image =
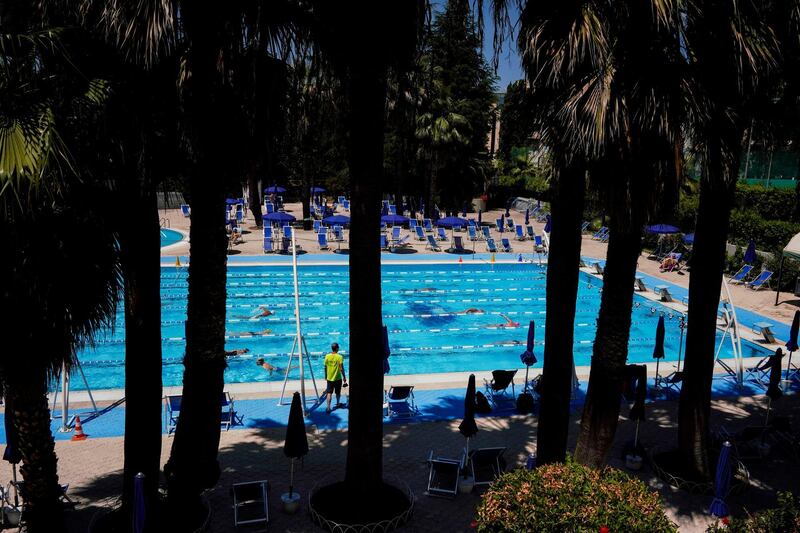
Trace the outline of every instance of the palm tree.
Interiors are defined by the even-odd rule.
[[[684,15],[685,25],[684,32],[688,59],[687,86],[693,97],[691,126],[702,161],[700,195],[695,235],[690,283],[685,367],[679,405],[679,448],[699,474],[710,476],[709,435],[710,399],[715,353],[717,312],[726,252],[727,230],[739,168],[743,141],[758,99],[766,93],[764,86],[768,71],[775,68],[780,54],[780,46],[768,22],[770,11],[776,8],[769,2],[735,2],[723,0],[710,0],[700,4],[686,3]],[[796,20],[798,2],[787,3],[784,20]]]

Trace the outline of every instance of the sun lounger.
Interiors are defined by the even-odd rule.
[[[503,219],[499,218],[495,220],[496,225],[496,229],[500,232],[503,232],[504,230],[503,223]]]
[[[423,220],[423,225],[426,232],[433,232],[433,228],[431,219],[427,218]]]
[[[191,210],[189,204],[181,204],[181,211],[184,217],[189,218],[191,215]]]
[[[329,248],[328,242],[327,239],[327,235],[324,233],[317,233],[319,249],[322,250],[328,250]]]
[[[440,241],[445,241],[447,240],[447,236],[444,228],[438,226],[437,231],[437,236],[436,238]]]
[[[467,227],[468,231],[468,236],[470,241],[475,241],[479,240],[479,237],[475,226],[471,225]]]
[[[470,451],[467,461],[469,465],[475,485],[490,485],[496,478],[502,474],[505,469],[506,465],[503,455],[506,449],[505,447],[496,447],[492,448],[481,448]]]
[[[750,282],[746,283],[748,287],[754,290],[758,290],[766,286],[767,288],[769,285],[769,280],[773,274],[773,272],[767,270],[763,270],[755,279]]]
[[[527,225],[526,228],[527,235],[530,240],[535,240],[536,234],[532,225]]]
[[[772,344],[776,344],[776,340],[773,333],[770,329],[775,326],[771,323],[765,322],[755,322],[752,328],[753,332],[761,335],[767,343]]]
[[[266,203],[265,206],[265,210],[266,214],[270,214],[275,212],[275,205],[272,203]]]
[[[349,212],[350,210],[350,202],[349,200],[345,200],[342,202],[342,206],[345,211]]]
[[[673,297],[671,294],[667,285],[659,285],[654,287],[655,292],[659,295],[662,302],[674,302]]]
[[[282,229],[284,239],[285,238],[291,240],[292,236],[292,230],[291,226],[285,225]]]
[[[411,418],[419,414],[419,410],[415,403],[414,394],[414,386],[392,386],[385,392],[384,401],[384,409],[387,417],[394,418]]]
[[[497,253],[497,248],[495,244],[494,239],[490,237],[486,241],[487,251],[491,253]]]
[[[744,284],[747,277],[753,269],[753,265],[745,264],[729,279],[729,283],[734,284]]]
[[[592,239],[599,240],[601,240],[604,235],[608,233],[608,228],[604,226],[600,228],[597,232],[592,235]]]
[[[428,457],[427,462],[429,466],[429,475],[426,494],[430,496],[454,498],[457,494],[460,474],[462,463],[462,459],[455,459],[440,457],[434,457],[432,449]]]
[[[521,225],[516,225],[515,227],[516,235],[516,239],[520,241],[524,241],[526,237],[526,236]]]
[[[234,523],[235,527],[242,525],[262,523],[267,524],[269,521],[269,505],[268,501],[269,483],[265,480],[250,482],[238,483],[232,484],[231,491],[233,500],[234,514]]]
[[[484,380],[486,390],[486,394],[489,400],[495,405],[500,399],[509,399],[514,400],[515,396],[514,389],[514,382],[513,380],[518,370],[494,370],[492,373],[492,380]],[[511,396],[509,397],[507,393],[510,386],[511,388]]]
[[[321,221],[317,220],[314,220],[313,223],[313,229],[314,233],[320,233],[322,230]]]
[[[168,434],[169,435],[175,431],[180,413],[182,401],[182,395],[169,395],[164,398],[165,402],[165,418]],[[222,393],[220,400],[220,423],[227,431],[231,426],[240,422],[235,409],[233,399],[227,391]]]
[[[501,241],[501,247],[503,251],[509,253],[513,251],[512,246],[511,248],[510,242],[508,238],[502,238]]]
[[[545,247],[543,243],[543,240],[541,235],[535,235],[534,240],[534,251],[537,253],[542,253],[546,251]]]
[[[333,238],[332,240],[336,242],[343,242],[344,240],[343,231],[342,227],[337,225],[333,227]]]
[[[397,214],[396,209],[396,205],[389,205],[388,208],[388,214],[391,215],[395,215]]]
[[[418,225],[417,220],[412,218],[413,219],[409,219],[409,229],[412,231],[414,231],[417,226],[418,228]]]
[[[587,221],[584,221],[581,226],[581,233],[585,232],[589,226],[591,224]]]
[[[384,234],[380,234],[380,248],[383,250],[388,250],[389,248],[388,240],[386,235]]]
[[[400,241],[401,227],[395,225],[392,229],[392,236],[391,238],[393,243]]]
[[[463,245],[463,236],[454,236],[453,239],[452,245],[449,251],[455,253],[465,253],[465,249]]]
[[[491,234],[490,227],[488,226],[482,226],[481,229],[484,240],[487,240],[491,238]]]
[[[426,235],[423,228],[421,226],[417,226],[414,228],[416,235],[416,239],[420,241],[425,241],[426,239]]]
[[[644,280],[642,277],[636,277],[635,280],[634,285],[634,289],[641,292],[646,292],[647,290]]]
[[[434,235],[427,235],[427,240],[426,249],[430,249],[432,251],[441,251],[441,249],[436,241],[433,236]]]

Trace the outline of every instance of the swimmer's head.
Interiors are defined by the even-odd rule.
[[[262,366],[265,362],[264,358],[259,358],[256,360],[256,364],[260,366]]]

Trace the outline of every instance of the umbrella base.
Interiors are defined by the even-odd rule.
[[[281,499],[283,510],[286,514],[295,514],[299,508],[301,496],[299,492],[295,491],[291,493],[284,493],[281,495]]]

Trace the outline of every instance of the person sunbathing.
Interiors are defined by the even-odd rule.
[[[236,356],[246,354],[249,352],[249,348],[241,348],[243,349],[227,350],[225,351],[225,355],[228,356]]]
[[[677,267],[679,263],[677,259],[672,256],[667,256],[662,262],[660,266],[661,272],[670,271]]]

